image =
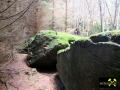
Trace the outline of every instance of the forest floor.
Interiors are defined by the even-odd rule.
[[[6,65],[3,66],[0,70],[0,90],[64,90],[61,88],[63,88],[61,84],[56,71],[38,71],[34,68],[31,68],[27,66],[25,62],[27,55],[23,54],[17,54],[15,60],[10,62]]]

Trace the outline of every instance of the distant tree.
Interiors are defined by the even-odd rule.
[[[97,33],[100,33],[101,31],[101,25],[99,23],[95,23],[91,29],[90,28],[89,35]]]
[[[98,2],[100,13],[100,19],[101,27],[101,31],[104,32],[103,25],[103,16],[102,11],[103,13],[102,6],[102,1],[100,0],[98,0]]]
[[[55,12],[54,13],[55,5],[55,0],[53,0],[53,4],[52,17],[52,27],[53,31],[54,29],[55,24],[54,26],[55,22],[54,20],[55,18],[55,14],[54,16]]]
[[[88,0],[86,0],[87,8],[89,13],[90,21],[91,19],[90,23],[92,24],[93,22],[92,13],[90,8],[90,4],[89,4]]]
[[[72,15],[73,19],[71,20],[76,21],[74,20],[75,18],[75,10],[74,12],[75,6],[75,0],[72,0],[73,5],[72,10],[73,8],[72,13]],[[72,23],[72,28],[74,28],[75,27],[75,23]]]
[[[119,11],[119,7],[120,1],[118,0],[116,0],[115,3],[115,9],[113,22],[113,29],[116,29],[117,25],[116,27],[117,23],[116,25],[117,16]]]
[[[65,33],[67,30],[68,22],[67,24],[68,16],[67,18],[68,14],[67,12],[68,10],[68,1],[66,0],[65,5]]]
[[[90,21],[87,27],[88,27],[86,31],[88,34],[88,31],[91,30],[89,29],[93,27],[93,24],[94,20],[92,14],[93,10],[91,6],[89,5],[92,4],[87,1],[89,0],[85,0],[86,2],[87,7],[89,15]]]
[[[104,0],[105,5],[107,8],[110,18],[110,22],[112,22],[112,16],[110,10],[110,9],[107,2],[105,1],[107,0]]]

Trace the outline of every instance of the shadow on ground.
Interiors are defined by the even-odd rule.
[[[40,73],[52,74],[56,73],[54,77],[54,80],[53,80],[56,90],[66,90],[61,80],[60,79],[59,75],[58,75],[56,67],[50,67],[52,68],[48,67],[42,67],[40,68],[41,67],[35,69]]]
[[[66,90],[61,80],[60,79],[59,75],[57,74],[55,74],[54,79],[53,81],[55,86],[56,90]],[[39,73],[52,74],[57,73],[57,69],[52,67],[51,68],[47,68],[44,67],[40,68],[36,68],[36,69]]]
[[[54,79],[55,81],[56,86],[57,90],[66,90],[61,80],[60,79],[59,75],[57,74]]]
[[[58,72],[57,71],[56,67],[36,67],[36,70],[40,73],[47,73],[50,74]]]

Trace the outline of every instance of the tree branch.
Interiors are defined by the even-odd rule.
[[[15,14],[8,17],[0,18],[0,20],[4,20],[11,19],[11,18],[16,16],[22,13],[24,10],[21,11]]]
[[[110,12],[110,10],[106,1],[107,0],[104,1],[106,6],[111,19],[112,22],[112,16]]]
[[[27,10],[23,9],[25,10],[22,15],[21,15],[12,22],[9,24],[1,28],[0,29],[0,30],[4,29],[8,27],[17,21],[22,17],[23,17],[26,12],[28,11],[31,6],[35,1],[36,0],[32,0],[32,2],[30,3],[26,9]]]
[[[0,11],[0,13],[4,13],[6,11],[18,1],[19,0],[15,0],[12,4],[2,11]]]

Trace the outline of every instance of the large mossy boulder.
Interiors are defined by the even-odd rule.
[[[120,30],[114,30],[112,31],[111,31],[100,33],[93,35],[91,35],[90,39],[94,42],[96,43],[101,42],[106,42],[110,41],[120,44]]]
[[[44,68],[48,67],[50,68],[55,67],[57,60],[57,51],[63,49],[64,49],[70,46],[70,42],[71,43],[75,41],[80,39],[80,37],[69,34],[64,33],[60,32],[56,32],[51,30],[43,30],[45,31],[41,31],[37,34],[31,38],[26,42],[25,46],[26,47],[22,50],[29,55],[28,56],[27,64],[32,67],[44,67]]]
[[[83,40],[85,41],[80,40],[82,41],[77,41],[72,44],[71,43],[70,49],[67,50],[58,54],[57,61],[57,68],[58,72],[63,84],[65,85],[66,89],[67,90],[120,90],[120,89],[108,88],[99,88],[99,78],[108,77],[115,77],[120,78],[120,45],[115,43],[109,42],[93,43],[93,42],[89,40]],[[120,79],[117,79],[117,85],[120,86]]]

